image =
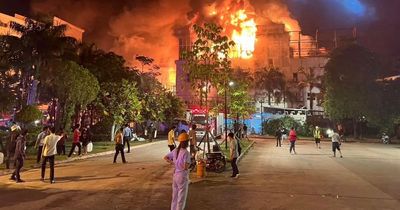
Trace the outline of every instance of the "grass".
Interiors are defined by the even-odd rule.
[[[230,158],[230,151],[229,144],[228,142],[228,146],[229,147],[225,148],[225,145],[221,145],[221,149],[223,153],[227,157],[227,162],[230,162],[229,156]],[[253,142],[249,140],[242,139],[240,142],[242,150],[243,153],[248,146],[249,148],[249,145]]]
[[[104,152],[109,151],[113,151],[115,148],[115,143],[110,141],[102,141],[100,142],[93,142],[93,150],[90,154],[95,154]],[[30,169],[35,168],[36,164],[36,149],[32,147],[28,147],[27,150],[27,157],[25,160],[23,168],[28,169]],[[66,155],[56,155],[55,157],[55,161],[59,161],[66,160],[71,148],[71,142],[68,142],[66,146]],[[143,144],[148,143],[148,141],[139,142],[137,141],[133,141],[135,142],[130,142],[130,147]],[[5,164],[0,164],[0,170],[4,170],[5,168]],[[72,157],[78,156],[76,155],[72,155]]]

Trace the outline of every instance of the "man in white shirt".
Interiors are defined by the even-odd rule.
[[[331,138],[332,140],[332,150],[334,154],[333,157],[336,157],[336,150],[338,150],[340,154],[340,158],[343,158],[340,148],[341,143],[340,142],[340,135],[336,132],[338,131],[334,131]]]
[[[55,183],[54,176],[54,162],[55,156],[57,153],[57,148],[56,146],[58,141],[60,140],[61,136],[55,135],[55,129],[56,128],[52,127],[48,130],[50,130],[50,135],[46,136],[44,140],[43,151],[42,156],[43,156],[41,172],[41,181],[44,181],[46,165],[47,161],[49,161],[50,165],[50,182],[51,184]]]
[[[48,134],[49,136],[49,128],[48,126],[44,126],[42,132],[38,134],[37,139],[35,144],[35,148],[38,148],[37,155],[37,163],[38,165],[41,159],[43,149],[43,145],[44,139]]]

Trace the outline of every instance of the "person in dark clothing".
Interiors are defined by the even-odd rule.
[[[26,143],[26,138],[27,130],[23,130],[16,140],[16,146],[14,155],[16,166],[16,167],[13,173],[12,174],[10,179],[16,181],[17,183],[24,182],[20,177],[20,171],[24,164],[24,160],[26,159],[25,149]]]
[[[247,137],[248,132],[248,128],[246,124],[243,124],[243,138],[244,138],[248,139],[248,135]]]
[[[5,161],[6,169],[10,169],[10,163],[13,162],[14,167],[15,165],[15,161],[13,161],[15,150],[16,140],[19,135],[20,131],[19,129],[15,129],[11,131],[10,136],[10,137],[6,143],[6,151],[7,149]]]
[[[82,142],[83,154],[86,155],[87,153],[87,146],[91,140],[91,134],[89,128],[90,127],[87,127],[83,129],[82,132],[80,140]]]
[[[65,142],[67,141],[68,137],[66,133],[65,133],[63,129],[61,129],[59,133],[59,134],[61,137],[61,138],[57,143],[57,154],[60,155],[65,155]]]
[[[125,124],[125,128],[123,130],[123,144],[124,148],[126,143],[128,149],[127,152],[128,153],[130,153],[130,141],[132,138],[133,137],[131,128],[130,128],[129,124]]]
[[[114,138],[115,142],[115,152],[114,159],[113,163],[116,163],[116,160],[119,153],[121,153],[122,162],[125,163],[126,163],[124,152],[123,133],[123,128],[120,128],[117,132]]]
[[[276,147],[279,147],[277,146],[281,147],[282,132],[282,129],[280,128],[278,128],[275,133],[276,141]]]

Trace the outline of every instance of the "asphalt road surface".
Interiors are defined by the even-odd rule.
[[[209,172],[206,179],[198,179],[192,173],[186,209],[250,209],[355,209],[400,209],[400,145],[346,143],[342,145],[343,158],[332,158],[330,142],[323,142],[322,149],[317,149],[311,141],[300,141],[297,145],[297,155],[289,155],[287,144],[278,149],[272,140],[258,139],[254,147],[239,164],[240,176],[237,180],[230,178],[230,170],[220,174]],[[8,176],[0,176],[0,210],[25,209],[169,209],[171,194],[172,168],[161,159],[169,149],[163,141],[150,145],[145,145],[134,149],[127,156],[128,164],[112,163],[112,156],[99,157],[56,166],[56,184],[39,182],[40,170],[31,170],[21,174],[26,183],[17,184],[8,180]]]

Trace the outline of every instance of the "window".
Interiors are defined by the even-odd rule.
[[[293,80],[294,82],[298,82],[298,73],[293,73]]]

